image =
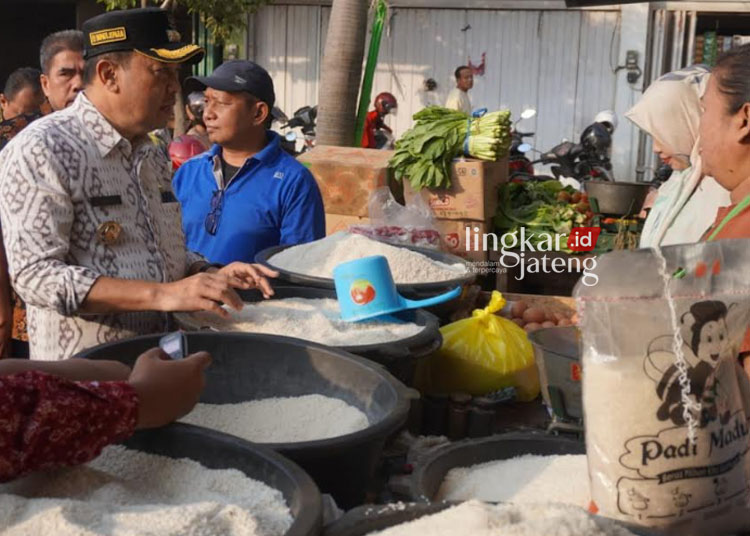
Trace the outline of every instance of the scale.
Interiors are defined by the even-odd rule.
[[[547,428],[547,432],[556,435],[569,435],[582,438],[584,434],[584,427],[583,420],[570,415],[565,408],[564,398],[562,390],[558,387],[550,384],[547,389],[549,393],[550,403],[547,409],[552,419]]]

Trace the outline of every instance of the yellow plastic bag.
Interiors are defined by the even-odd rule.
[[[540,390],[538,372],[535,363],[533,349],[524,330],[513,322],[494,314],[505,306],[506,301],[500,292],[494,291],[487,308],[474,310],[471,318],[464,319],[440,328],[443,338],[443,346],[430,360],[430,392],[464,391],[474,395],[481,395],[509,386],[515,386],[519,400],[528,401],[537,397]]]

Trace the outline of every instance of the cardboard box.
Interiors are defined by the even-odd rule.
[[[435,224],[441,235],[441,241],[442,249],[447,252],[463,258],[470,261],[484,261],[488,260],[488,252],[483,251],[482,244],[482,234],[488,232],[489,226],[485,222],[461,220],[436,220]],[[475,228],[479,228],[479,251],[474,251],[471,241],[472,250],[467,252],[466,245],[467,226],[469,229],[469,234],[470,242],[475,234]]]
[[[368,203],[370,195],[374,190],[386,186],[392,186],[391,176],[387,163],[393,155],[394,151],[344,147],[317,146],[312,150],[299,156],[298,160],[310,169],[317,182],[322,194],[326,213],[350,216],[368,217]]]
[[[330,235],[340,231],[346,231],[352,225],[366,225],[370,223],[370,219],[354,216],[350,216],[334,214],[325,214],[326,222],[326,236]]]
[[[419,195],[430,205],[436,217],[441,219],[486,221],[494,217],[498,203],[498,190],[501,184],[507,181],[508,175],[508,160],[505,158],[496,162],[489,162],[477,160],[454,161],[451,180],[451,188],[443,190],[427,189],[416,192],[412,189],[408,181],[404,181],[404,197],[407,204]]]

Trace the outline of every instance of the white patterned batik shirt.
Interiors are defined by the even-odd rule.
[[[174,281],[184,277],[190,264],[201,258],[185,250],[179,204],[172,193],[169,161],[147,140],[133,145],[119,134],[82,93],[71,107],[35,121],[11,141],[0,153],[0,214],[12,285],[27,304],[31,358],[53,360],[66,358],[88,347],[137,335],[162,332],[167,328],[168,315],[153,312],[95,315],[79,314],[79,309],[97,278],[101,276],[162,282]],[[115,243],[107,243],[96,236],[104,222],[117,222],[122,230]]]

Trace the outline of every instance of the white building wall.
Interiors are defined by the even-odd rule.
[[[477,65],[486,51],[486,75],[475,77],[475,87],[470,94],[474,108],[485,107],[491,110],[508,107],[516,117],[525,107],[535,107],[539,112],[536,118],[522,123],[519,128],[537,133],[532,145],[546,151],[564,139],[576,139],[599,110],[615,108],[617,75],[612,71],[620,55],[620,10],[526,10],[434,9],[392,8],[389,28],[383,36],[373,92],[390,91],[399,99],[398,115],[387,119],[398,136],[410,127],[414,113],[430,102],[442,103],[452,86],[454,69],[469,60]],[[319,72],[330,7],[310,5],[275,5],[263,7],[255,17],[253,41],[256,61],[268,69],[275,81],[278,104],[289,116],[299,107],[317,103]],[[424,94],[423,83],[429,77],[439,82],[434,95]]]

